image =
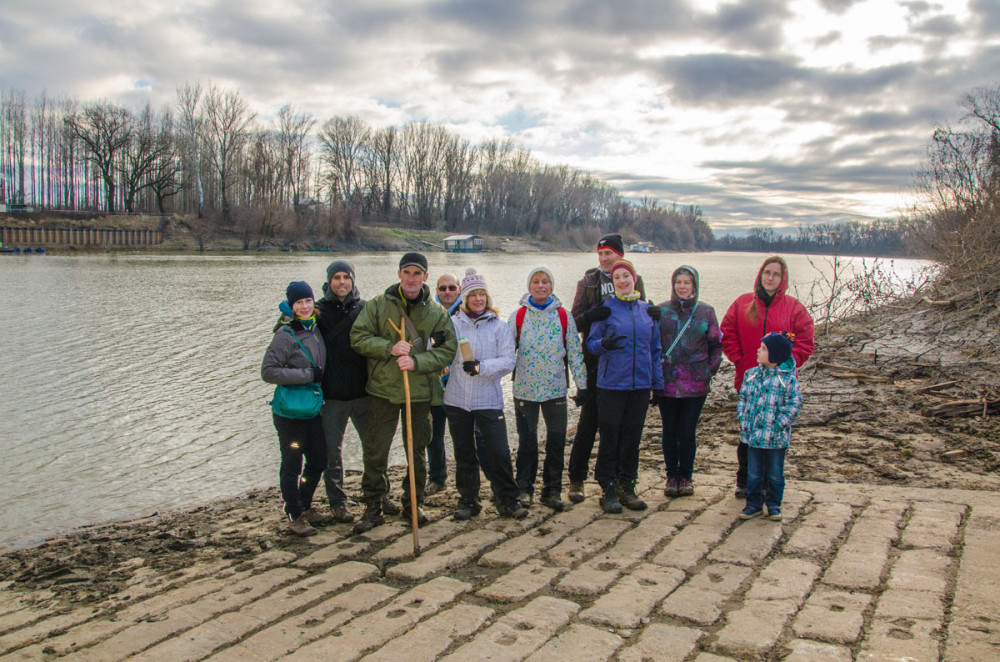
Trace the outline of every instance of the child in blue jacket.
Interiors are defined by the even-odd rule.
[[[743,521],[763,515],[763,504],[767,506],[769,520],[781,521],[781,506],[784,488],[784,459],[790,443],[791,426],[800,411],[802,402],[792,351],[792,338],[785,332],[771,332],[763,338],[757,353],[758,366],[747,371],[739,394],[738,413],[741,430],[741,443],[748,444],[748,468],[746,505],[739,517]]]

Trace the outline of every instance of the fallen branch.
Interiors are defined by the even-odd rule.
[[[957,380],[950,381],[932,385],[926,386],[919,388],[913,390],[912,393],[915,394],[923,393],[950,387],[959,383],[958,379]]]
[[[849,379],[851,378],[866,381],[880,383],[887,383],[891,381],[889,378],[870,375],[862,372],[831,372],[830,375],[835,378],[845,379]]]
[[[933,306],[945,307],[954,305],[954,302],[951,300],[933,300],[926,296],[917,301],[918,304],[923,303]]]
[[[926,416],[934,416],[943,418],[972,415],[986,416],[989,412],[997,410],[1000,406],[1000,399],[991,400],[984,398],[958,400],[944,403],[923,409],[922,414]]]

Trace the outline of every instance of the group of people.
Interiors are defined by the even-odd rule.
[[[462,277],[442,273],[432,293],[426,256],[407,252],[399,262],[398,280],[368,302],[361,298],[353,265],[343,259],[331,262],[319,301],[305,281],[291,282],[262,367],[262,378],[279,389],[318,384],[322,408],[293,414],[272,408],[281,454],[279,484],[289,529],[297,535],[313,535],[318,524],[353,521],[343,483],[342,443],[348,422],[353,424],[361,440],[364,469],[360,488],[365,511],[354,525],[355,533],[367,532],[401,511],[408,520],[415,499],[418,526],[428,520],[421,507],[424,497],[446,488],[445,426],[451,436],[458,501],[452,517],[465,521],[480,513],[480,475],[487,479],[499,516],[522,519],[534,501],[539,468],[538,419],[545,421],[546,435],[539,503],[561,512],[570,383],[575,381],[579,418],[569,457],[567,498],[574,503],[583,502],[595,441],[599,439],[593,475],[600,488],[600,506],[607,514],[647,508],[637,491],[640,439],[650,405],[660,409],[667,497],[692,495],[698,419],[723,354],[735,364],[741,431],[738,449],[737,496],[746,498],[744,520],[763,514],[780,521],[784,456],[791,426],[802,404],[795,370],[813,353],[813,323],[802,304],[787,294],[788,267],[780,257],[767,258],[758,273],[753,291],[735,300],[719,325],[713,307],[700,301],[699,273],[692,266],[680,266],[672,273],[670,298],[658,305],[648,301],[644,281],[627,259],[620,234],[602,236],[597,247],[598,265],[583,274],[568,312],[554,292],[555,278],[549,269],[539,266],[527,274],[525,294],[507,320],[501,319],[484,276],[470,267]],[[399,504],[389,499],[388,460],[392,440],[400,423],[413,448],[414,495],[404,478]],[[512,461],[500,379],[511,373],[518,448]],[[311,506],[322,476],[330,506],[328,515]],[[403,412],[408,400],[411,430]]]

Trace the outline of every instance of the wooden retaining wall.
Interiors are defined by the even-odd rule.
[[[37,227],[0,227],[0,240],[4,246],[14,248],[62,246],[131,246],[156,245],[163,242],[163,233],[159,231],[143,229],[134,230],[128,229],[57,228]]]

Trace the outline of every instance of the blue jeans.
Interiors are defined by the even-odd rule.
[[[769,514],[780,513],[785,481],[783,473],[784,462],[787,449],[777,449],[757,448],[748,446],[747,499],[746,504],[748,509],[754,511],[762,509],[762,503],[767,505]]]

